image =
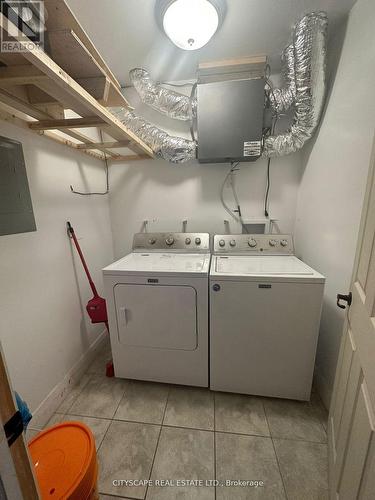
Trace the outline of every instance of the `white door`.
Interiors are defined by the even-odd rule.
[[[193,287],[187,286],[131,284],[119,284],[114,287],[114,293],[116,306],[118,337],[120,343],[129,346],[135,346],[143,348],[193,350],[197,349],[197,316],[196,291]]]
[[[361,226],[351,288],[352,302],[347,314],[337,370],[329,418],[329,446],[330,496],[331,500],[373,500],[375,496],[375,292],[375,180],[374,175],[375,151],[374,147],[362,217]]]

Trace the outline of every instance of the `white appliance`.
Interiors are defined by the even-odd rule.
[[[210,274],[210,387],[214,390],[301,400],[308,400],[310,396],[321,312],[325,278],[294,256],[293,240],[290,235],[214,235],[214,254],[212,258]]]
[[[143,233],[134,235],[133,252],[103,270],[109,320],[111,345],[115,372],[116,377],[208,387],[208,279],[210,260],[210,239],[207,233]]]

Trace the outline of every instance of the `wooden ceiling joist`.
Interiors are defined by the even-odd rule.
[[[107,124],[101,120],[94,116],[92,117],[79,118],[65,119],[57,119],[43,120],[31,123],[29,127],[34,130],[38,130],[69,129],[81,128],[98,127],[106,126]]]
[[[130,142],[131,141],[117,141],[115,142],[103,142],[88,144],[80,144],[76,147],[79,149],[97,149],[101,150],[111,148],[124,148],[129,146]]]
[[[1,87],[9,87],[20,85],[26,85],[28,84],[37,85],[39,82],[48,81],[48,77],[39,70],[33,66],[29,64],[24,64],[26,65],[3,67],[0,67],[0,83]]]
[[[68,29],[73,31],[88,51],[112,82],[114,87],[120,88],[120,84],[112,72],[79,22],[67,4],[64,0],[44,0],[44,4],[47,11],[46,22],[47,32]]]
[[[7,110],[2,109],[0,118],[17,123],[23,122],[24,126],[31,130],[84,153],[101,159],[108,158],[114,161],[129,161],[154,157],[151,148],[126,127],[106,106],[113,105],[130,107],[122,94],[119,84],[63,0],[45,0],[48,11],[47,34],[51,35],[51,53],[61,54],[57,57],[66,70],[41,49],[35,46],[31,51],[26,41],[15,25],[11,23],[0,12],[0,29],[4,30],[17,41],[22,48],[22,52],[14,53],[0,54],[0,60],[5,66],[0,67],[0,104],[4,105]],[[102,142],[89,137],[81,129],[95,127],[114,140]],[[111,149],[126,148],[132,151],[128,155],[118,154]],[[66,118],[63,110],[72,110],[77,118]],[[68,60],[71,64],[74,56],[74,67],[70,75]],[[51,130],[62,132],[67,138]],[[65,50],[69,45],[71,53]],[[8,108],[14,111],[9,113]]]

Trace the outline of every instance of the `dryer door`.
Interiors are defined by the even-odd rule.
[[[125,345],[161,349],[193,350],[197,348],[197,322],[196,318],[197,310],[196,290],[191,286],[159,285],[127,284],[117,284],[114,288],[119,342]]]

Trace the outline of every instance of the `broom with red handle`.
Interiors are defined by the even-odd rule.
[[[92,279],[81,249],[75,234],[74,230],[69,221],[67,223],[68,231],[68,235],[72,238],[80,258],[87,277],[94,297],[88,301],[86,309],[92,323],[105,323],[108,333],[109,331],[107,311],[105,299],[99,296],[94,283]],[[106,377],[114,377],[114,369],[112,360],[106,363]]]
[[[74,230],[69,221],[67,222],[68,232],[69,236],[71,237],[74,243],[80,258],[87,277],[93,294],[93,298],[88,301],[86,308],[88,314],[90,318],[92,323],[105,323],[105,324],[109,332],[108,323],[108,318],[107,313],[106,302],[104,298],[100,297],[97,291],[94,283],[92,279],[81,249],[75,234]]]

